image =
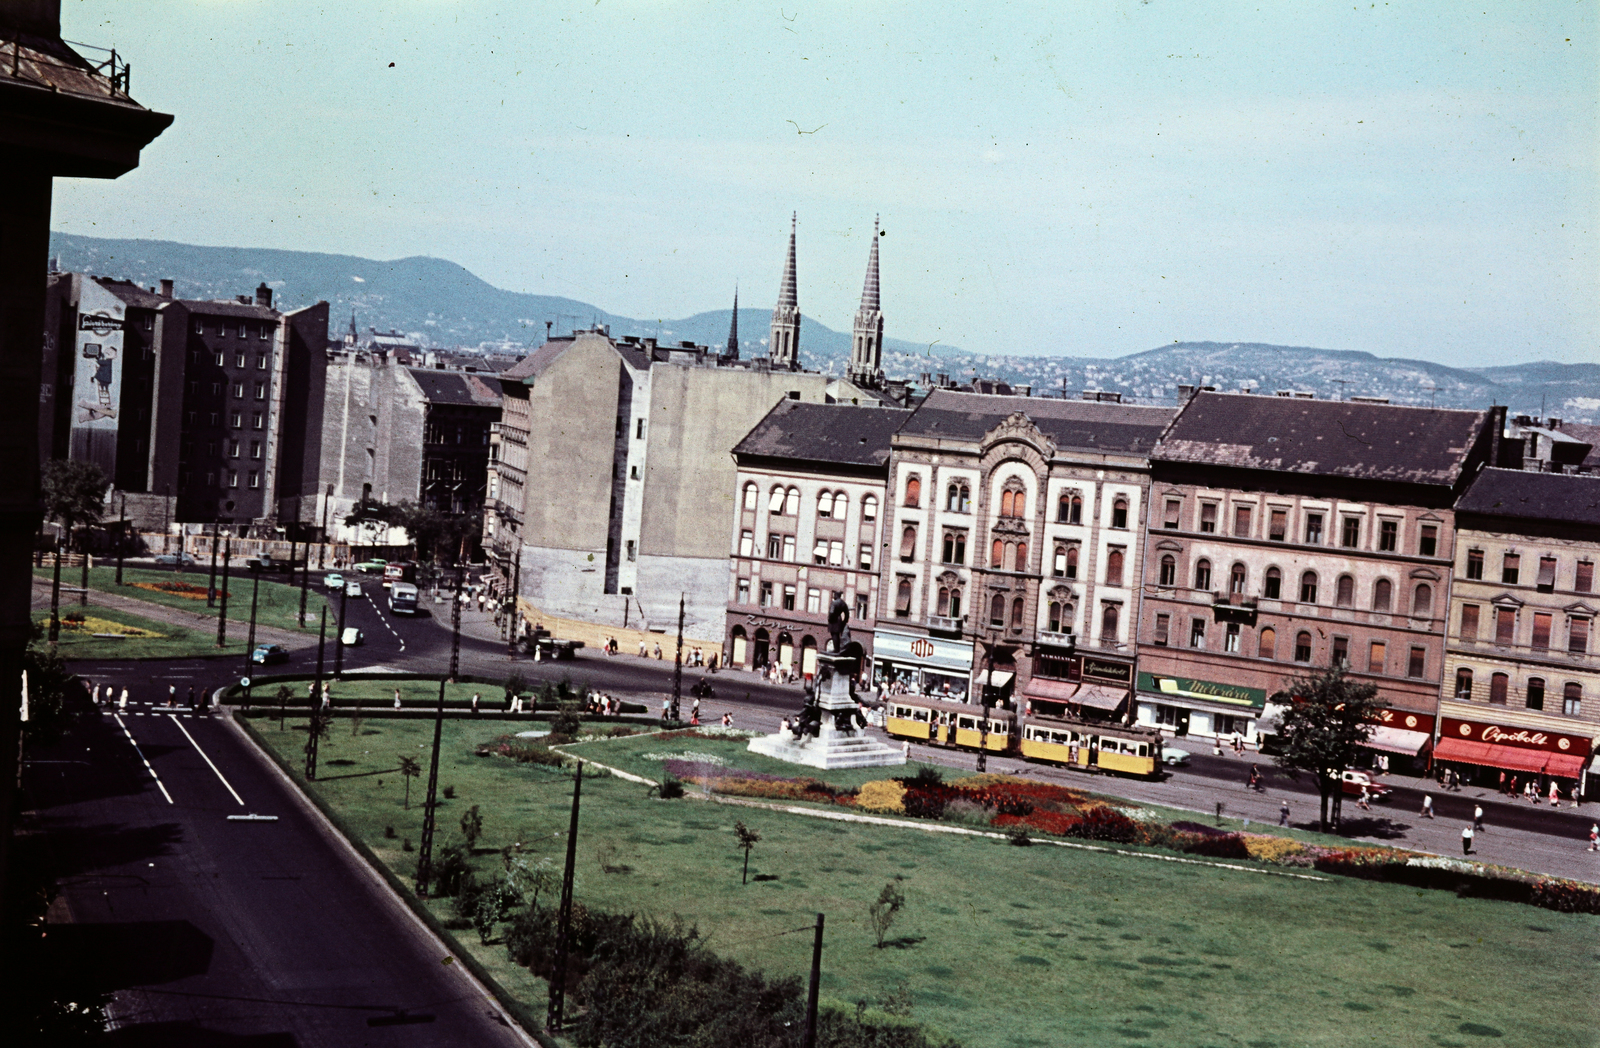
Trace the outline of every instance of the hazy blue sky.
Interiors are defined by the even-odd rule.
[[[1244,340],[1361,350],[1469,365],[1600,358],[1600,179],[1597,175],[1600,38],[1594,2],[1309,4],[811,2],[711,3],[587,0],[508,3],[64,0],[65,36],[118,49],[132,61],[135,97],[178,118],[124,179],[58,183],[54,228],[77,233],[398,257],[427,254],[452,259],[502,288],[575,297],[623,315],[667,319],[728,306],[736,279],[748,307],[774,302],[791,209],[799,212],[800,307],[827,326],[848,329],[860,290],[874,213],[883,215],[883,298],[889,335],[984,351],[1116,356],[1176,340]]]

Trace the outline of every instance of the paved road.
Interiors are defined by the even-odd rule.
[[[111,1009],[119,1043],[181,1046],[235,1042],[266,1046],[431,1045],[518,1045],[528,1043],[456,963],[445,965],[440,947],[344,845],[324,832],[286,781],[224,719],[134,701],[125,713],[91,715],[60,746],[34,755],[25,772],[31,827],[46,833],[64,872],[63,901],[72,921],[51,934],[85,943],[104,961],[99,982],[116,992]],[[153,675],[161,693],[169,680],[184,694],[191,674],[205,670],[191,664]],[[278,816],[275,822],[230,822],[227,816],[253,813]]]

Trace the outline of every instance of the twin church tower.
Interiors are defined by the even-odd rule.
[[[879,224],[876,217],[861,302],[854,319],[851,354],[847,375],[849,381],[864,388],[878,388],[884,379],[881,364],[883,332],[883,314],[881,310],[879,279]],[[788,249],[777,303],[772,314],[768,355],[772,367],[800,370],[799,350],[801,315],[798,305],[796,258],[796,234],[797,216],[792,216]],[[729,356],[737,355],[737,294],[728,348]]]

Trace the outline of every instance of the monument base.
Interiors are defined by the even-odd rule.
[[[822,715],[815,736],[803,732],[798,738],[791,732],[781,732],[750,740],[748,750],[791,763],[824,769],[904,765],[907,759],[903,748],[887,745],[868,735],[864,727],[838,728],[836,714],[843,710],[854,716],[858,704],[850,697],[847,674],[835,670],[836,655],[819,654],[818,692],[816,704]]]

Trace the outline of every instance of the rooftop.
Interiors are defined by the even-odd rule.
[[[818,404],[786,399],[781,401],[732,449],[735,456],[742,455],[855,465],[883,465],[889,456],[891,438],[911,414],[903,409],[835,404]]]
[[[1056,447],[1148,454],[1176,412],[1171,408],[1063,399],[987,395],[939,388],[932,390],[899,432],[906,435],[977,441],[1010,415],[1021,412],[1056,443]]]
[[[1455,505],[1458,512],[1573,524],[1600,525],[1600,477],[1496,468],[1485,468]]]
[[[469,406],[500,407],[499,381],[491,376],[483,376],[456,371],[414,367],[407,369],[430,403]]]

